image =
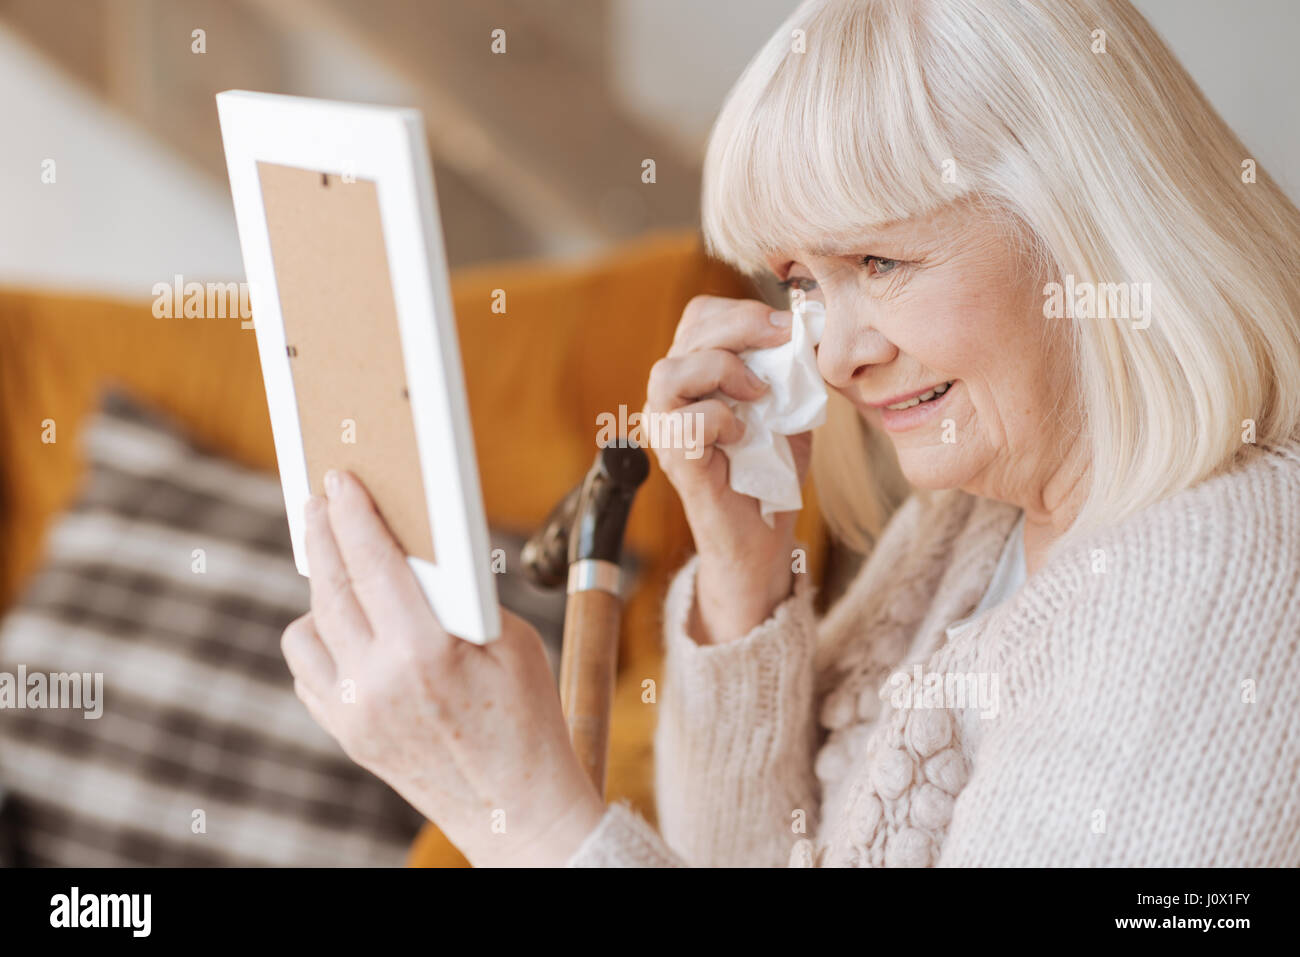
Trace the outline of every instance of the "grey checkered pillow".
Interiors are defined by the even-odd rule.
[[[28,675],[103,673],[102,717],[84,718],[85,708],[0,709],[0,781],[7,792],[3,813],[11,825],[11,849],[20,863],[59,865],[390,865],[402,862],[422,817],[378,779],[352,764],[298,702],[278,647],[281,631],[308,606],[308,584],[294,570],[278,481],[201,452],[121,397],[112,396],[88,432],[89,477],[82,497],[50,533],[46,563],[0,626],[0,683],[8,673],[13,690],[21,666]]]

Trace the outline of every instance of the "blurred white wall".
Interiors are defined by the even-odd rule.
[[[198,281],[242,280],[244,273],[227,182],[194,168],[144,130],[112,111],[0,24],[0,127],[7,137],[0,158],[0,284],[40,286],[134,298],[152,298],[151,286],[179,274]],[[286,72],[298,87],[315,90],[318,96],[373,102],[406,103],[412,99],[409,89],[364,55],[337,42],[328,31],[307,28],[297,34],[287,56]],[[55,160],[55,183],[41,180],[45,159]]]
[[[10,32],[0,27],[0,125],[5,140],[0,151],[0,283],[99,293],[134,299],[151,299],[151,286],[178,273],[203,281],[242,278],[243,272],[228,187],[183,163],[151,137],[104,110],[100,103]],[[43,163],[54,159],[55,183],[42,182]]]
[[[726,94],[752,56],[798,4],[792,0],[612,0],[610,63],[617,92],[626,103],[665,136],[675,140],[687,151],[702,153],[711,124]]]

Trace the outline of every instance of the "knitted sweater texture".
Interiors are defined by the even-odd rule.
[[[655,743],[659,832],[627,806],[616,802],[568,863],[581,866],[1300,866],[1300,443],[1254,449],[1245,464],[1155,504],[1058,552],[1013,595],[949,639],[944,628],[977,607],[1019,512],[1014,507],[954,490],[912,497],[897,511],[848,591],[819,622],[806,579],[768,620],[735,642],[701,647],[685,631],[694,598],[695,559],[674,578],[665,607],[665,664]]]

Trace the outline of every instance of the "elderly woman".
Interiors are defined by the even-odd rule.
[[[806,575],[792,574],[793,512],[765,524],[755,500],[730,490],[724,446],[743,430],[732,406],[764,392],[737,354],[787,340],[792,316],[755,302],[700,298],[687,306],[670,353],[650,374],[647,408],[702,414],[709,454],[656,450],[683,502],[699,552],[673,582],[666,605],[666,673],[656,738],[660,834],[622,804],[605,807],[575,763],[536,633],[509,616],[502,641],[480,649],[440,630],[359,484],[341,475],[310,509],[314,611],[285,634],[285,650],[307,704],[350,753],[421,808],[475,864],[913,866],[936,865],[1300,865],[1300,267],[1300,217],[1127,0],[808,0],[747,68],[720,115],[707,154],[703,223],[711,249],[744,269],[767,271],[826,311],[816,362],[832,396],[828,424],[792,441],[801,471],[810,463],[831,528],[869,555],[849,590],[819,622]],[[378,707],[337,704],[331,684],[345,674],[377,690]],[[911,494],[883,523],[900,482]]]

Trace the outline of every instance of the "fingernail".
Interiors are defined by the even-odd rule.
[[[337,470],[330,469],[326,474],[324,478],[324,484],[327,497],[333,498],[337,496],[341,489],[341,478]]]
[[[785,328],[791,325],[793,316],[792,312],[786,311],[772,311],[769,316],[769,322],[774,326],[780,328]]]
[[[748,379],[754,388],[760,390],[766,390],[768,385],[764,380],[751,370],[747,368],[746,371]]]

